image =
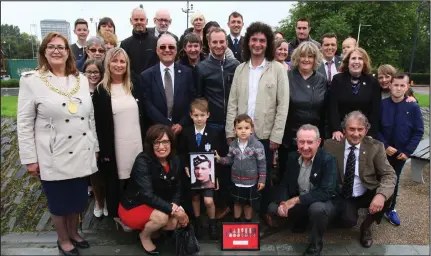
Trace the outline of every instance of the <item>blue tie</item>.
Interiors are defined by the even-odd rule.
[[[196,141],[198,146],[200,146],[202,135],[201,133],[197,133],[196,136]]]
[[[234,40],[234,49],[237,54],[238,50],[238,45],[239,47],[238,43],[238,39],[236,37]]]

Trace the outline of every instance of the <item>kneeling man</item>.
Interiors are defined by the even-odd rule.
[[[339,196],[334,200],[337,210],[337,219],[339,226],[352,227],[357,224],[358,216],[358,209],[363,208],[368,208],[368,213],[360,228],[360,243],[367,248],[372,246],[373,242],[371,231],[371,226],[375,221],[379,224],[383,215],[390,206],[397,177],[394,170],[387,160],[385,149],[382,143],[366,135],[370,126],[366,116],[359,111],[353,111],[347,115],[342,123],[345,138],[341,141],[331,140],[326,140],[323,148],[336,157],[337,161],[338,179],[337,193]]]
[[[269,212],[277,215],[281,217],[287,217],[295,222],[292,232],[304,232],[310,222],[312,229],[308,239],[310,243],[304,255],[319,255],[323,246],[322,241],[323,235],[331,218],[335,215],[335,208],[331,200],[335,196],[336,180],[336,162],[335,157],[326,152],[320,146],[321,140],[318,127],[308,124],[300,127],[297,133],[297,140],[298,152],[291,152],[288,157],[284,176],[280,186],[279,200],[269,205]]]

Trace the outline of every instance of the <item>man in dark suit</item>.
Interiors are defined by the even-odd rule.
[[[345,138],[341,141],[331,140],[326,140],[323,148],[336,157],[337,161],[338,177],[337,198],[333,201],[337,209],[337,224],[342,227],[352,227],[357,224],[358,216],[358,209],[363,208],[368,208],[368,213],[360,228],[360,243],[367,248],[372,246],[373,242],[371,231],[371,225],[375,222],[380,223],[383,215],[390,206],[394,190],[397,177],[394,170],[387,160],[385,149],[382,143],[366,135],[370,126],[365,115],[358,111],[353,111],[346,116],[342,124]]]
[[[309,222],[313,226],[309,238],[310,244],[303,255],[320,255],[323,245],[322,239],[328,223],[335,214],[335,208],[331,200],[335,196],[336,180],[336,162],[335,157],[331,155],[321,148],[319,148],[321,141],[319,130],[316,126],[307,124],[300,127],[297,133],[297,141],[298,151],[291,152],[288,157],[286,172],[280,185],[280,190],[278,194],[278,200],[270,204],[268,211],[273,214],[283,217],[287,217],[295,223],[292,232],[304,232]]]
[[[195,97],[194,82],[192,70],[180,64],[174,62],[177,51],[177,44],[174,38],[168,34],[164,34],[158,39],[157,46],[157,54],[160,60],[160,63],[142,72],[140,76],[140,88],[143,92],[143,97],[145,104],[147,114],[152,124],[163,124],[172,127],[173,132],[177,135],[181,132],[183,126],[191,123],[188,115],[190,102]]]
[[[166,33],[172,35],[175,39],[177,43],[178,41],[178,37],[174,34],[168,31],[169,27],[172,22],[172,20],[169,11],[165,9],[159,9],[156,13],[154,19],[153,17],[153,21],[156,26],[151,28],[147,28],[147,30],[149,34],[158,38],[163,34]]]
[[[326,76],[329,86],[331,83],[332,79],[335,74],[339,73],[339,71],[342,61],[341,57],[336,56],[337,48],[337,36],[333,33],[327,33],[322,36],[321,43],[321,51],[324,57],[322,62],[318,69],[319,72]]]
[[[235,11],[230,14],[228,20],[228,25],[230,29],[230,34],[227,36],[228,46],[232,51],[233,52],[236,59],[241,63],[242,61],[242,46],[243,38],[240,34],[243,26],[244,25],[243,20],[243,16],[239,13]]]

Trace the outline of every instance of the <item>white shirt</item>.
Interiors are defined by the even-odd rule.
[[[331,76],[330,80],[332,81],[333,76],[338,73],[339,73],[336,68],[335,59],[335,57],[332,58],[331,71]],[[325,63],[329,62],[327,61],[324,59],[323,58],[323,63],[325,70],[325,74],[328,80],[329,80],[328,75],[328,65]]]
[[[205,126],[201,129],[203,130],[198,131],[196,128],[196,125],[195,127],[195,134],[196,136],[199,132],[203,137],[204,134]]]
[[[262,63],[258,66],[255,69],[252,65],[251,60],[249,62],[250,71],[249,74],[249,84],[248,105],[248,114],[254,122],[254,117],[256,102],[256,97],[257,99],[259,81],[263,72],[266,63],[266,59],[264,59]]]
[[[359,160],[360,144],[356,145],[355,144],[356,149],[354,151],[356,160],[355,163],[355,173],[353,189],[353,197],[357,197],[363,195],[366,191],[367,190],[361,183],[361,181],[359,175]],[[350,147],[353,146],[349,144],[347,140],[346,140],[345,144],[344,161],[344,172],[345,174],[348,156],[350,152]]]
[[[155,32],[154,33],[155,37],[159,37],[160,34],[156,27],[154,29]]]
[[[244,151],[248,144],[248,141],[244,143],[241,143],[239,139],[238,140],[238,145],[242,153],[244,153]],[[234,184],[238,187],[252,187],[255,185],[248,185],[238,184]]]
[[[171,66],[167,67],[163,64],[160,61],[160,69],[163,85],[165,89],[165,80],[164,82],[165,74],[165,68],[169,68],[169,72],[171,76],[172,82],[172,88],[174,91],[175,82],[174,84],[175,79],[174,68],[174,62]]]
[[[230,37],[234,45],[235,41],[236,38],[238,41],[238,45],[241,37],[240,35],[237,37],[236,37],[231,34],[230,33]]]
[[[82,44],[81,46],[78,40],[77,40],[75,44],[76,44],[76,46],[80,49],[82,49],[83,48]]]

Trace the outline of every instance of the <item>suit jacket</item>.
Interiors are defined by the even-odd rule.
[[[342,58],[339,56],[335,56],[334,58],[336,70],[339,72],[342,62]],[[329,83],[329,78],[327,77],[327,73],[325,69],[325,65],[323,61],[322,62],[320,66],[319,66],[317,71],[323,74],[327,79]]]
[[[172,121],[167,118],[167,102],[159,63],[141,73],[140,78],[140,88],[143,92],[143,96],[146,112],[152,124],[163,124],[169,126],[177,123],[183,126],[190,123],[189,111],[191,102],[195,96],[194,81],[192,70],[178,63],[174,63],[174,101],[172,117]]]
[[[240,36],[240,39],[238,43],[239,45],[239,51],[236,52],[234,47],[234,43],[230,35],[227,36],[228,48],[231,49],[234,54],[235,58],[241,63],[243,62],[242,57],[242,53],[244,37],[242,36]]]
[[[389,163],[387,159],[385,150],[382,143],[376,140],[366,136],[363,139],[360,145],[359,160],[359,174],[362,185],[369,190],[377,189],[376,192],[384,195],[387,201],[392,195],[394,190],[397,177],[393,168]],[[335,140],[330,139],[325,141],[323,148],[328,152],[336,157],[338,173],[338,186],[337,191],[341,196],[342,186],[344,183],[344,163],[345,139],[339,142]]]
[[[157,28],[153,27],[149,27],[151,28],[147,28],[148,35],[149,34],[153,36],[156,37],[155,33],[155,29]],[[178,45],[179,42],[178,37],[174,34],[168,31],[165,33],[172,35],[175,39]]]

